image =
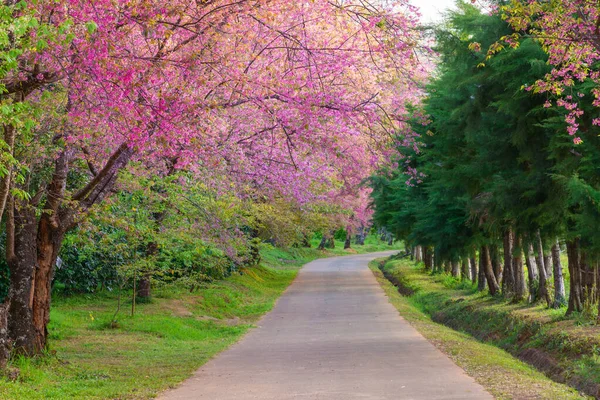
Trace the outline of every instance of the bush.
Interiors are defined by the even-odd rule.
[[[79,233],[76,231],[67,235],[59,257],[53,283],[54,290],[67,295],[78,293],[92,293],[102,289],[112,290],[117,284],[117,275],[116,266],[124,262],[123,257],[120,252],[105,248],[94,243],[85,243],[80,240]]]

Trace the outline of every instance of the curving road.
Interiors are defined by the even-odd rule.
[[[293,399],[320,400],[472,399],[483,400],[494,398],[399,316],[397,310],[390,304],[367,265],[369,261],[392,253],[377,253],[317,260],[306,265],[272,311],[259,322],[259,327],[253,330],[238,343],[206,364],[191,378],[175,389],[167,392],[160,398],[164,400],[202,399],[209,400],[289,400]]]

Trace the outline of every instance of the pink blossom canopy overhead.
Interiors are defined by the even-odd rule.
[[[29,54],[29,63],[44,66],[42,73],[38,67],[22,80],[59,81],[65,84],[70,122],[65,138],[72,147],[92,149],[86,154],[102,164],[123,143],[135,150],[135,156],[149,163],[167,157],[176,161],[178,167],[209,174],[204,179],[227,180],[241,192],[259,191],[263,194],[289,196],[302,203],[325,198],[334,199],[364,215],[366,196],[356,187],[386,156],[387,149],[403,123],[407,103],[417,101],[426,72],[420,61],[417,11],[404,0],[375,5],[365,2],[315,0],[302,2],[282,0],[199,1],[115,0],[70,0],[61,2],[43,1],[36,4],[39,20],[54,26],[68,26],[47,49]],[[73,40],[61,40],[72,34]]]

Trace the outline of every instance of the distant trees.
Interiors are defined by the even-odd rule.
[[[484,49],[496,46],[499,37],[512,38],[513,28],[498,15],[483,14],[475,7],[464,3],[434,32],[440,59],[437,72],[428,87],[422,111],[431,119],[422,125],[419,111],[411,126],[420,136],[420,151],[409,154],[403,150],[396,169],[382,171],[371,179],[376,221],[412,245],[431,249],[435,261],[424,265],[436,272],[444,262],[468,264],[475,256],[479,257],[478,272],[473,270],[470,275],[492,294],[501,294],[512,300],[542,301],[550,307],[565,305],[565,287],[561,251],[568,253],[569,286],[568,313],[579,311],[590,304],[598,304],[600,247],[597,227],[600,222],[600,162],[600,131],[593,119],[595,81],[572,82],[568,95],[530,89],[531,85],[549,75],[554,67],[548,63],[548,56],[534,37],[517,37],[512,45],[496,51],[490,58]],[[576,100],[583,113],[578,113],[578,134],[583,142],[573,143],[569,107],[551,107],[554,102]],[[589,65],[591,71],[597,71],[597,64]],[[467,268],[460,268],[465,276]]]

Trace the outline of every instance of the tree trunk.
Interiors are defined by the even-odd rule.
[[[433,271],[433,255],[430,247],[426,246],[423,246],[423,259],[426,271]]]
[[[546,275],[549,280],[553,275],[553,271],[552,258],[551,252],[549,253],[548,254],[547,249],[544,253],[544,265],[546,269]]]
[[[480,252],[479,256],[478,275],[478,291],[482,291],[485,290],[486,286],[486,274],[485,267],[484,263],[485,259],[484,255]]]
[[[8,330],[8,321],[9,307],[10,303],[7,299],[4,303],[0,304],[0,372],[6,367],[10,354],[11,343],[10,342]]]
[[[581,288],[582,286],[581,295],[582,302],[585,306],[586,302],[593,303],[595,300],[595,289],[594,285],[595,281],[595,276],[594,269],[585,251],[582,251],[580,247],[579,254],[579,265],[581,280]]]
[[[451,265],[449,261],[445,261],[441,264],[443,264],[443,272],[450,274],[452,269]]]
[[[546,266],[543,261],[545,261],[542,241],[539,230],[538,231],[536,236],[537,254],[538,256],[536,260],[539,260],[538,267],[539,265],[539,290],[538,297],[546,301],[547,306],[550,307],[551,303],[551,299],[549,294],[548,285],[547,272]]]
[[[56,262],[64,237],[65,232],[61,228],[59,224],[55,226],[51,220],[52,216],[48,214],[43,214],[38,225],[37,252],[37,266],[34,278],[33,309],[33,322],[36,332],[37,337],[36,347],[41,350],[46,346],[47,338],[47,328],[50,318],[51,292],[51,286],[54,275]]]
[[[387,232],[386,237],[387,243],[389,246],[393,245],[394,239],[393,233]]]
[[[144,300],[148,300],[151,296],[151,271],[141,271],[141,275],[137,283],[137,289],[136,297],[140,298]],[[158,244],[154,242],[147,243],[147,248],[146,253],[147,257],[151,257],[155,256],[158,252]]]
[[[151,280],[149,276],[147,275],[143,275],[139,280],[137,284],[137,292],[136,297],[143,299],[149,299],[151,296]]]
[[[537,295],[539,290],[539,277],[538,270],[534,254],[533,253],[533,248],[532,244],[528,244],[526,254],[526,263],[528,274],[529,292],[530,298],[530,302],[534,302],[538,299]]]
[[[595,264],[595,279],[596,285],[595,283],[596,293],[595,291],[596,296],[595,301],[596,301],[597,309],[598,315],[597,313],[596,323],[600,325],[600,289],[599,291],[600,285],[600,266],[597,261]]]
[[[557,240],[552,247],[551,252],[554,277],[554,299],[553,308],[559,308],[566,304],[566,297],[564,280],[562,267],[560,257],[560,248],[558,240]]]
[[[574,239],[566,243],[568,259],[568,266],[570,277],[570,290],[566,315],[570,315],[574,311],[580,312],[583,308],[582,293],[580,268],[579,267],[579,239]]]
[[[328,238],[326,245],[326,247],[330,249],[334,249],[335,247],[335,240],[334,233],[331,233]]]
[[[460,273],[460,265],[458,260],[453,260],[451,263],[452,270],[451,271],[453,277],[459,277]]]
[[[523,252],[521,244],[521,239],[518,237],[516,235],[513,244],[514,246],[512,262],[512,266],[514,277],[515,288],[514,301],[520,301],[525,298],[526,288],[523,266]]]
[[[434,269],[433,273],[443,273],[444,263],[443,261],[439,255],[439,249],[436,253],[436,249],[434,248],[432,252],[433,261]]]
[[[348,228],[346,237],[344,245],[344,249],[347,249],[351,248],[351,238],[352,236],[350,232],[350,229]]]
[[[53,174],[45,193],[38,194],[26,203],[15,205],[12,210],[15,220],[15,224],[13,257],[8,262],[11,276],[10,281],[8,333],[16,352],[29,355],[41,354],[47,343],[47,326],[49,319],[51,296],[51,285],[57,257],[66,232],[77,224],[78,218],[84,215],[93,205],[103,201],[114,185],[119,171],[126,166],[134,152],[124,143],[111,156],[102,170],[97,173],[88,184],[72,196],[71,201],[77,205],[72,206],[65,202],[66,185],[70,162],[74,153],[71,149],[64,149],[56,159]],[[45,202],[41,207],[43,211],[38,221],[36,214],[42,194],[45,194]]]
[[[37,331],[33,321],[34,295],[35,282],[34,282],[37,263],[37,222],[34,208],[24,207],[14,211],[15,222],[14,249],[15,256],[7,261],[9,266],[11,288],[9,294],[8,334],[17,353],[21,354],[32,355],[40,353],[44,349],[46,333],[44,325],[41,331]]]
[[[499,286],[502,281],[502,273],[503,273],[501,257],[500,256],[498,246],[494,245],[489,246],[490,258],[496,281]]]
[[[473,283],[477,282],[478,277],[478,273],[476,256],[474,254],[473,256],[469,258],[470,268],[471,268],[471,272],[470,276]]]
[[[460,272],[462,281],[463,280],[471,280],[471,270],[469,264],[469,259],[467,258],[462,258],[461,263],[461,270]]]
[[[364,245],[364,243],[367,232],[365,227],[361,225],[358,230],[358,232],[355,239],[357,245]]]
[[[419,246],[415,246],[415,258],[417,262],[422,262],[423,260],[423,255],[422,246],[418,245]]]
[[[488,246],[482,246],[480,252],[480,258],[482,267],[483,267],[489,290],[489,291],[492,296],[497,294],[500,289],[493,269],[490,251]]]
[[[504,269],[502,277],[502,291],[505,297],[509,297],[515,293],[515,279],[513,267],[513,245],[514,239],[512,231],[509,229],[504,232],[503,237],[503,245],[504,265]]]
[[[322,238],[318,247],[319,250],[325,250],[325,249],[327,242],[328,239],[326,234],[324,232]]]

